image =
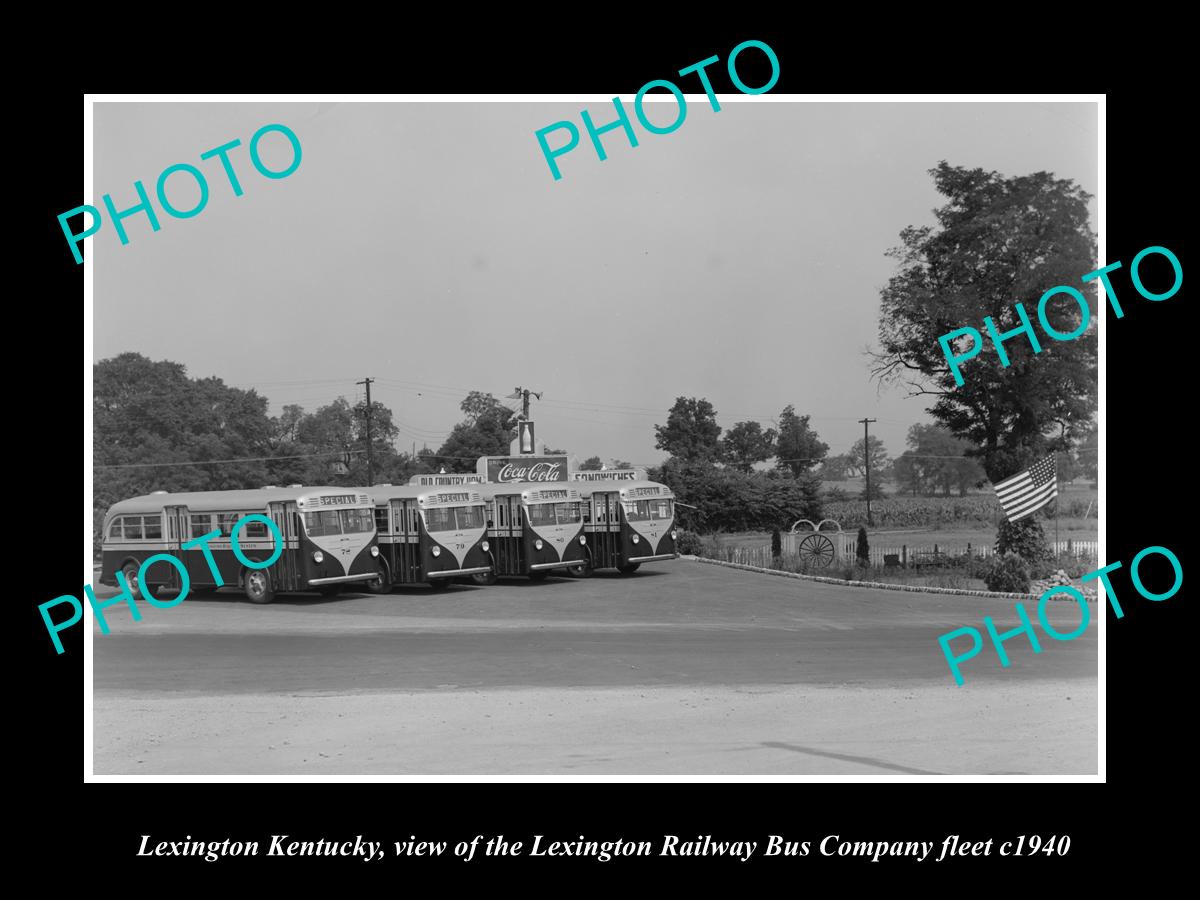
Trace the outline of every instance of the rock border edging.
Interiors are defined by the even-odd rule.
[[[966,596],[986,598],[1012,599],[1021,600],[1040,599],[1038,594],[1009,593],[973,590],[906,585],[878,582],[856,581],[820,576],[808,575],[702,557],[681,554],[680,558],[721,566],[777,576],[786,577],[822,583],[874,589]],[[1093,598],[1088,598],[1089,602],[1093,602]]]

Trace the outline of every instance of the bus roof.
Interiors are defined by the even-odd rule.
[[[235,511],[253,509],[266,509],[269,502],[298,501],[323,495],[355,498],[354,505],[371,503],[365,488],[357,487],[329,486],[302,486],[199,492],[159,492],[119,501],[110,507],[106,517],[121,514],[151,513],[160,511],[167,506],[186,506],[189,510],[198,512],[215,511]]]
[[[401,485],[376,485],[366,490],[376,505],[385,504],[392,499],[423,499],[426,503],[435,504],[455,502],[461,504],[483,503],[484,499],[480,496],[479,489],[484,486],[478,483],[433,486],[405,484]],[[437,499],[447,495],[465,495],[467,499],[445,500]]]
[[[544,491],[566,491],[568,496],[574,491],[576,500],[580,494],[578,483],[571,481],[555,481],[551,482],[516,482],[490,483],[475,485],[483,497],[489,500],[499,495],[540,493]]]
[[[661,483],[647,480],[625,481],[589,481],[573,482],[582,496],[589,496],[596,492],[620,492],[625,496],[630,496],[627,492],[633,490],[658,488],[656,495],[673,499],[674,495],[669,487]],[[649,496],[647,493],[639,496]]]

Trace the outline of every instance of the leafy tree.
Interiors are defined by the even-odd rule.
[[[880,475],[890,462],[889,458],[882,440],[876,436],[872,435],[869,442],[870,452],[869,460],[870,470],[873,476]],[[864,449],[864,439],[859,439],[852,447],[849,455],[850,459],[849,466],[850,470],[862,475],[866,474],[868,462]]]
[[[629,461],[613,459],[613,468],[620,469],[628,469],[633,468],[633,464]]]
[[[829,449],[828,445],[820,440],[816,432],[809,425],[810,415],[798,416],[790,403],[780,414],[778,435],[776,443],[777,468],[798,476],[813,469],[825,459]]]
[[[903,456],[910,457],[910,463],[917,469],[921,490],[931,494],[939,491],[945,496],[950,496],[952,489],[958,488],[960,496],[965,496],[968,489],[984,479],[985,475],[977,460],[966,455],[972,448],[968,442],[956,437],[946,427],[939,424],[925,424],[917,423],[910,427],[906,440],[909,449]]]
[[[669,412],[666,426],[655,424],[656,447],[665,451],[674,458],[689,461],[716,461],[720,456],[720,446],[719,441],[721,429],[716,420],[716,413],[711,403],[705,399],[687,398],[680,396]]]
[[[266,467],[260,459],[273,451],[274,429],[267,412],[268,401],[255,392],[228,387],[218,378],[189,379],[183,365],[165,360],[156,362],[131,351],[96,363],[93,368],[93,466],[94,535],[99,541],[102,516],[113,502],[157,490],[179,491],[248,488],[270,483]],[[193,465],[196,460],[246,460]]]
[[[720,443],[721,457],[725,462],[742,472],[751,472],[755,463],[764,461],[775,455],[776,432],[772,429],[763,430],[759,422],[737,422],[732,428],[727,430]]]
[[[926,476],[920,460],[912,448],[903,452],[893,463],[893,475],[902,490],[911,492],[914,497],[926,490]]]
[[[1095,287],[1079,282],[1082,275],[1095,269],[1096,239],[1089,225],[1088,194],[1071,181],[1042,172],[1012,178],[980,169],[953,167],[943,161],[929,173],[947,203],[935,211],[937,226],[904,228],[900,246],[888,252],[900,265],[881,294],[880,343],[872,373],[880,380],[906,384],[912,394],[935,398],[929,412],[956,436],[971,442],[970,455],[981,458],[987,478],[995,483],[1029,466],[1052,449],[1066,449],[1052,432],[1069,433],[1090,421],[1096,405],[1097,344],[1095,323],[1075,340],[1057,341],[1040,334],[1041,353],[1034,353],[1025,335],[1018,335],[1003,344],[1011,363],[1004,367],[986,338],[982,352],[963,367],[964,384],[958,386],[937,339],[966,325],[983,331],[982,318],[990,315],[1001,334],[1021,325],[1013,304],[1020,301],[1036,326],[1038,300],[1050,288],[1069,284],[1084,293],[1095,312]],[[1082,316],[1070,297],[1058,297],[1045,307],[1051,326],[1060,333],[1073,332]],[[1019,529],[1031,529],[1032,516],[1018,522]]]
[[[600,471],[603,467],[603,462],[599,456],[592,456],[582,462],[578,468],[582,471]]]
[[[775,473],[743,472],[730,468],[721,468],[708,462],[692,462],[673,458],[649,472],[650,478],[670,486],[680,502],[679,511],[681,526],[702,533],[718,531],[768,530],[788,528],[796,519],[807,518],[817,521],[821,518],[820,482],[809,474],[800,478],[782,477]]]
[[[467,417],[454,427],[441,447],[433,457],[433,463],[439,467],[445,467],[448,472],[471,472],[475,470],[477,459],[482,456],[507,455],[515,432],[517,418],[515,413],[490,394],[471,391],[459,407]]]
[[[840,454],[825,458],[818,472],[820,479],[827,481],[845,481],[852,467],[852,460],[850,454]]]

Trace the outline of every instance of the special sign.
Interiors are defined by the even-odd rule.
[[[567,456],[542,457],[525,455],[513,457],[481,457],[477,465],[479,474],[485,475],[489,483],[533,482],[566,482],[568,478],[568,460]]]

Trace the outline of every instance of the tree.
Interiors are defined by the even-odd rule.
[[[183,365],[169,361],[154,361],[132,351],[96,363],[93,368],[93,495],[94,535],[98,538],[104,514],[113,502],[157,490],[178,491],[248,488],[270,483],[267,468],[262,459],[273,452],[278,433],[267,413],[268,401],[255,392],[228,387],[218,378],[189,379]],[[195,466],[204,460],[222,461]]]
[[[869,460],[865,457],[864,446],[864,440],[860,439],[853,445],[849,454],[849,469],[862,475],[866,474],[868,462],[872,475],[882,474],[883,470],[891,463],[881,438],[872,435],[869,442],[870,452]]]
[[[690,461],[716,461],[720,456],[720,446],[719,441],[721,429],[716,420],[716,413],[711,403],[705,399],[687,398],[680,396],[669,412],[666,426],[655,424],[656,447],[665,451],[674,458]]]
[[[579,471],[597,471],[603,469],[603,462],[599,456],[592,456],[582,462],[579,467]]]
[[[985,478],[984,472],[976,459],[966,456],[973,449],[968,442],[956,437],[946,427],[939,424],[925,424],[917,423],[910,427],[906,439],[909,449],[902,457],[909,457],[912,465],[916,468],[921,489],[925,492],[932,494],[940,490],[944,496],[950,496],[952,489],[956,488],[961,496],[965,496],[967,490]]]
[[[1069,180],[1060,180],[1045,172],[1007,178],[996,172],[950,166],[944,161],[931,171],[937,189],[949,202],[935,212],[937,227],[908,227],[901,232],[902,245],[888,252],[900,265],[881,294],[880,350],[874,354],[873,376],[885,382],[904,382],[913,394],[936,398],[929,412],[955,435],[973,445],[969,455],[981,457],[987,477],[994,483],[1015,473],[1052,449],[1054,427],[1070,430],[1090,420],[1096,403],[1097,342],[1094,324],[1076,340],[1040,340],[1042,351],[1036,355],[1022,334],[1004,342],[1011,364],[1005,367],[989,345],[963,368],[964,385],[957,385],[937,339],[963,326],[980,327],[983,316],[991,316],[1000,333],[1021,325],[1013,304],[1021,300],[1034,320],[1036,302],[1049,288],[1070,284],[1086,294],[1095,310],[1095,289],[1079,279],[1094,268],[1097,241],[1089,225],[1089,195]],[[1072,332],[1082,317],[1077,306],[1060,298],[1045,307],[1051,326],[1061,333]]]
[[[615,459],[613,461],[613,468],[618,469],[628,469],[633,468],[633,463],[623,460]]]
[[[1035,320],[1034,306],[1048,289],[1068,284],[1085,294],[1091,311],[1097,310],[1095,288],[1079,279],[1095,268],[1096,238],[1089,225],[1088,194],[1071,181],[1042,172],[1012,178],[980,169],[955,168],[943,161],[929,173],[947,203],[935,211],[937,226],[904,228],[900,246],[888,252],[900,265],[881,294],[880,348],[874,355],[873,375],[884,382],[904,382],[912,394],[935,398],[928,411],[956,436],[970,441],[992,483],[1011,476],[1053,449],[1067,449],[1051,433],[1068,434],[1091,419],[1096,403],[1097,340],[1095,322],[1078,338],[1059,342],[1042,335],[1041,352],[1035,354],[1024,334],[1004,342],[1011,364],[1004,366],[990,345],[963,367],[964,384],[958,386],[937,339],[963,326],[980,327],[983,316],[991,316],[1000,334],[1021,325],[1013,304],[1020,300]],[[1069,298],[1060,297],[1045,306],[1050,325],[1061,334],[1074,331],[1083,314]],[[1032,531],[1033,517],[1025,517],[1015,527]]]
[[[819,521],[821,517],[820,483],[814,476],[807,475],[796,478],[761,472],[744,473],[732,468],[721,468],[707,461],[689,461],[671,458],[660,467],[649,470],[650,479],[667,484],[676,495],[681,526],[698,532],[788,529],[799,517]]]
[[[824,459],[818,472],[819,477],[826,481],[845,481],[853,463],[849,454],[841,454],[833,456],[829,456]]]
[[[722,460],[742,472],[751,472],[755,463],[764,461],[775,455],[776,432],[772,429],[763,430],[759,422],[738,422],[724,434],[720,446]]]
[[[471,472],[475,470],[476,460],[483,456],[502,456],[508,454],[515,431],[517,419],[515,413],[491,395],[472,390],[459,406],[466,418],[454,427],[441,447],[433,457],[434,464],[451,472]]]
[[[827,455],[829,448],[809,426],[810,415],[799,416],[795,413],[794,406],[789,403],[780,414],[778,435],[776,443],[777,467],[782,471],[789,471],[796,476],[811,470],[819,464]]]
[[[868,536],[865,526],[860,526],[857,533],[856,540],[856,558],[857,562],[863,565],[870,565],[870,552]]]
[[[914,450],[910,449],[903,452],[893,463],[893,475],[902,490],[911,492],[914,497],[926,490],[926,479],[921,463]]]

